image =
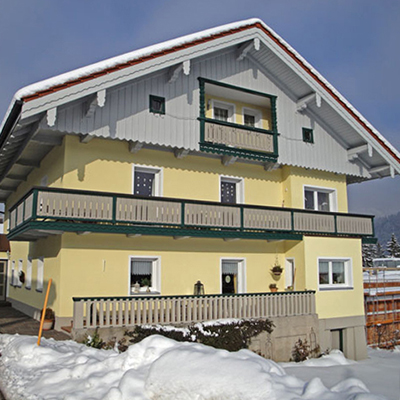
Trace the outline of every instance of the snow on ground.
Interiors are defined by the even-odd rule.
[[[317,377],[320,378],[324,385],[329,387],[350,378],[361,379],[372,393],[383,396],[388,399],[393,400],[400,400],[400,349],[393,351],[374,349],[368,349],[368,359],[357,362],[346,360],[342,354],[338,350],[333,350],[329,356],[324,356],[318,359],[308,360],[301,363],[280,363],[287,373],[295,376],[303,380],[309,381]],[[321,368],[323,365],[330,368]]]
[[[302,365],[294,367],[283,364],[284,368],[271,360],[267,360],[247,350],[232,353],[199,344],[178,342],[156,335],[151,336],[120,354],[113,350],[98,350],[70,341],[58,341],[42,339],[41,347],[36,346],[36,337],[13,335],[0,335],[0,387],[8,400],[18,399],[75,400],[130,400],[167,399],[180,400],[189,399],[204,400],[208,399],[251,400],[263,399],[278,400],[310,399],[321,400],[376,400],[384,398],[371,393],[357,377],[362,377],[373,392],[378,393],[372,381],[382,375],[380,367],[369,360],[364,363],[350,363],[338,352],[317,361],[309,361]],[[392,381],[395,371],[399,372],[400,353],[376,352],[372,353],[373,360],[383,361],[385,376],[379,385],[396,386]],[[386,393],[388,399],[398,400],[390,395],[399,392],[395,389]],[[332,365],[324,369],[321,365]]]

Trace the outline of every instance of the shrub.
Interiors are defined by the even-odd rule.
[[[295,344],[292,351],[292,361],[299,362],[305,361],[306,360],[310,358],[317,358],[321,356],[320,346],[318,345],[317,344],[315,348],[311,349],[306,339],[305,338],[303,342],[300,338]]]
[[[207,324],[199,323],[193,324],[186,328],[177,328],[158,326],[136,326],[132,331],[126,332],[127,336],[131,337],[130,343],[138,343],[146,337],[154,334],[158,334],[171,339],[182,342],[184,341],[201,343],[215,348],[224,349],[230,351],[236,351],[248,347],[252,338],[262,332],[272,333],[274,325],[270,320],[252,319],[245,320],[223,321],[213,324]]]

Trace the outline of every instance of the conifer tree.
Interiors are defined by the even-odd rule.
[[[400,246],[394,233],[392,233],[391,239],[388,241],[386,246],[387,250],[388,253],[390,257],[400,258]]]
[[[381,244],[380,243],[380,242],[377,243],[376,252],[376,258],[385,258],[386,256],[385,257],[385,252]]]
[[[373,267],[373,259],[376,258],[376,246],[372,244],[365,244],[363,245],[362,246],[362,257],[363,267],[365,268],[369,268]]]

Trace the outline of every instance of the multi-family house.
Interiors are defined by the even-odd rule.
[[[8,271],[8,296],[14,306],[33,316],[41,309],[47,283],[51,277],[50,304],[57,316],[57,327],[74,320],[74,329],[96,326],[126,325],[143,322],[178,322],[225,317],[294,316],[317,314],[320,346],[343,348],[349,357],[360,358],[365,355],[365,346],[361,244],[374,242],[373,217],[348,213],[347,185],[400,173],[400,154],[339,93],[292,48],[260,20],[253,19],[212,29],[125,54],[27,87],[17,92],[1,127],[0,146],[0,200],[6,203],[7,232],[12,245]],[[278,293],[270,293],[270,284],[276,284]]]

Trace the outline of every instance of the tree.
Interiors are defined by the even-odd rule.
[[[369,268],[373,267],[373,259],[376,258],[376,246],[372,244],[365,244],[363,245],[362,246],[362,257],[363,267],[365,268]]]
[[[381,244],[380,243],[380,242],[377,243],[376,252],[376,258],[385,258],[386,256],[385,257],[385,252]]]
[[[386,246],[387,250],[388,253],[390,257],[400,258],[400,246],[394,233],[392,233],[391,239],[388,241]]]

